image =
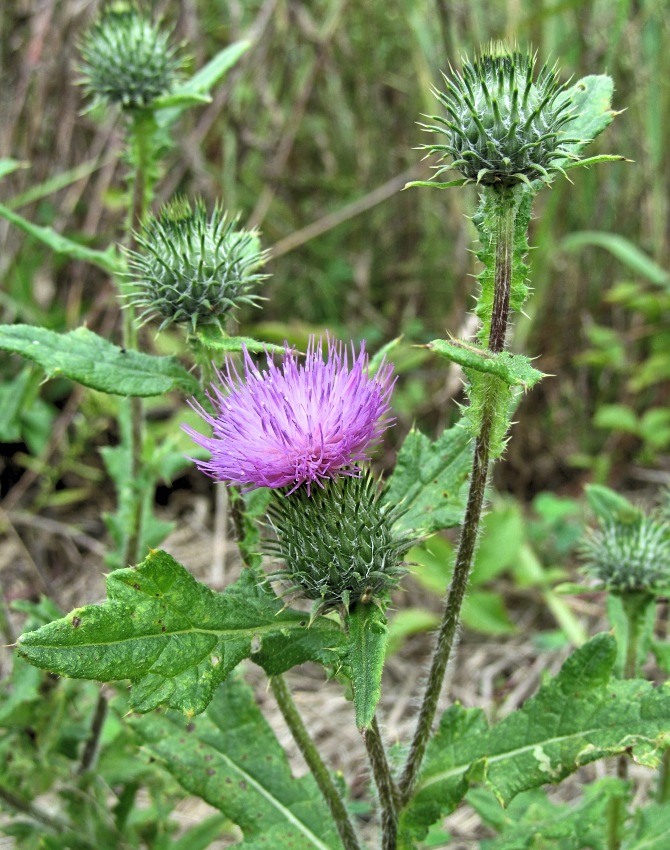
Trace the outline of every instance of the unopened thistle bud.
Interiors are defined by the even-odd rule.
[[[569,126],[574,117],[571,100],[564,85],[559,85],[556,69],[544,65],[535,81],[533,77],[536,57],[516,50],[508,50],[502,45],[492,45],[490,50],[481,54],[473,63],[465,60],[461,76],[452,70],[452,78],[443,75],[447,89],[444,93],[434,88],[434,93],[447,112],[447,116],[429,116],[437,125],[422,125],[425,129],[446,136],[445,144],[424,145],[430,153],[438,153],[442,159],[452,157],[451,164],[438,167],[437,175],[451,169],[459,170],[468,181],[503,187],[540,180],[549,183],[556,172],[563,171],[558,161],[577,158],[570,147],[586,140],[570,137]]]
[[[623,594],[642,592],[653,594],[658,591],[666,591],[670,586],[670,525],[666,522],[647,516],[640,516],[629,522],[619,522],[609,521],[597,529],[589,531],[582,545],[581,552],[584,562],[583,569],[586,574],[597,579],[604,588],[614,593]]]
[[[158,98],[170,92],[178,80],[183,61],[176,56],[177,49],[169,43],[170,33],[160,30],[157,25],[142,15],[134,5],[116,2],[106,9],[85,35],[81,47],[82,64],[79,69],[83,75],[81,80],[87,92],[93,95],[97,101],[120,105],[127,110],[148,108]]]
[[[314,601],[313,615],[334,609],[348,610],[358,602],[384,602],[389,590],[395,587],[406,570],[402,560],[413,541],[395,537],[392,528],[400,512],[379,502],[377,485],[369,472],[363,472],[360,477],[345,477],[327,482],[322,489],[315,488],[309,496],[303,488],[288,496],[275,494],[269,508],[269,517],[278,539],[266,545],[268,553],[281,558],[285,565],[269,577],[289,583],[285,593],[296,592]]]
[[[173,323],[186,324],[192,332],[205,325],[217,325],[223,332],[225,319],[241,304],[256,304],[259,297],[252,291],[265,276],[257,272],[265,261],[266,253],[261,251],[257,232],[237,229],[237,222],[216,206],[210,218],[202,202],[198,201],[193,209],[185,199],[177,199],[164,207],[156,218],[150,215],[135,239],[141,251],[128,251],[128,268],[134,287],[129,299],[131,304],[141,310],[140,321],[146,322],[155,317],[161,319],[159,331]]]

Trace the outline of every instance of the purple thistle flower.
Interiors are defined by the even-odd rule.
[[[392,419],[388,416],[390,395],[395,381],[391,379],[392,365],[384,361],[373,378],[367,375],[368,360],[363,343],[357,357],[352,343],[350,368],[347,349],[329,338],[327,362],[322,358],[322,341],[311,338],[304,364],[298,365],[295,352],[286,347],[280,368],[267,355],[267,371],[259,371],[244,348],[244,381],[228,359],[225,371],[215,370],[221,386],[213,384],[207,395],[215,410],[213,416],[194,400],[189,404],[212,427],[213,437],[206,437],[187,425],[182,426],[195,442],[212,453],[210,461],[196,461],[200,470],[217,480],[242,486],[246,491],[261,487],[280,488],[290,486],[292,493],[305,482],[308,494],[313,483],[323,486],[322,480],[342,475],[359,476],[359,470],[349,466],[369,460],[371,451]]]

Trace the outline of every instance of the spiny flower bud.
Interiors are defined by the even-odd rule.
[[[446,144],[425,145],[424,149],[453,159],[452,164],[439,167],[436,175],[451,169],[458,169],[468,181],[504,187],[539,180],[549,183],[554,173],[562,170],[557,161],[577,158],[569,147],[585,140],[569,137],[569,124],[574,117],[566,87],[558,83],[556,68],[544,65],[535,81],[532,77],[537,56],[495,45],[473,62],[464,59],[462,76],[452,70],[452,79],[443,74],[447,89],[445,93],[434,88],[434,93],[447,112],[448,117],[430,116],[438,125],[421,125],[427,130],[446,136]]]
[[[136,284],[129,300],[136,307],[143,310],[139,320],[146,322],[155,317],[161,317],[160,331],[174,322],[187,324],[193,332],[199,326],[216,325],[223,331],[223,323],[233,310],[244,303],[255,305],[259,298],[251,292],[265,276],[256,271],[265,261],[266,253],[260,250],[257,231],[236,230],[237,220],[231,219],[217,205],[209,219],[203,201],[198,201],[193,210],[186,199],[179,198],[164,206],[157,217],[149,216],[135,240],[142,251],[127,251],[129,275]]]
[[[106,8],[84,37],[81,47],[83,83],[87,92],[94,95],[97,101],[120,105],[127,110],[148,108],[157,98],[170,92],[178,79],[183,63],[176,55],[176,48],[169,44],[169,33],[161,30],[150,20],[142,16],[136,7],[123,1]]]
[[[381,602],[406,571],[401,558],[413,543],[409,539],[395,537],[392,528],[401,512],[380,502],[376,483],[369,472],[363,472],[360,477],[345,477],[327,482],[322,489],[315,489],[309,497],[303,487],[291,495],[274,494],[268,514],[278,540],[265,545],[268,553],[281,558],[286,565],[268,577],[289,582],[286,593],[298,592],[314,601],[313,616],[331,609],[349,609],[358,602]]]
[[[652,517],[642,515],[629,522],[608,521],[597,529],[588,531],[581,548],[584,572],[598,580],[604,588],[614,593],[622,593],[667,591],[670,586],[670,527],[667,523]]]

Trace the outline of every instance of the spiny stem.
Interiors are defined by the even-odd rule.
[[[371,727],[363,732],[363,737],[371,765],[375,783],[378,792],[382,815],[382,850],[395,850],[397,842],[397,833],[398,819],[397,812],[399,801],[399,792],[391,772],[376,717],[373,717]]]
[[[287,684],[283,676],[272,676],[270,680],[270,685],[282,715],[324,798],[329,807],[341,840],[345,850],[360,850],[358,839],[342,799],[325,764],[322,760],[317,748],[308,731],[296,706]]]
[[[429,739],[446,670],[455,643],[460,613],[474,559],[490,463],[491,439],[495,413],[495,401],[488,395],[483,406],[480,431],[475,443],[467,504],[451,583],[448,594],[443,620],[440,628],[416,728],[399,787],[403,805],[408,800],[423,760]],[[488,343],[488,350],[497,354],[504,349],[509,316],[509,307],[514,245],[514,230],[516,207],[510,204],[501,196],[497,211],[495,239],[494,295]]]

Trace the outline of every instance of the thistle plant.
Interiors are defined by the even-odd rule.
[[[226,322],[242,304],[257,306],[259,297],[254,291],[265,276],[258,271],[265,261],[265,253],[260,250],[257,232],[238,229],[236,220],[231,218],[217,206],[209,217],[202,201],[197,201],[193,209],[185,198],[178,198],[162,208],[157,216],[150,215],[143,221],[134,241],[139,250],[128,250],[129,279],[133,282],[128,303],[140,311],[139,320],[141,324],[155,318],[160,319],[159,332],[174,323],[185,325],[193,333],[204,326],[214,326],[222,333],[226,333]]]
[[[141,13],[135,5],[123,3],[108,6],[88,30],[81,43],[81,82],[87,93],[93,96],[94,102],[120,106],[125,110],[148,109],[159,98],[172,92],[180,78],[184,63],[176,47],[170,44],[170,34]]]
[[[22,325],[0,329],[0,345],[87,387],[133,400],[121,422],[122,445],[105,459],[125,488],[121,508],[110,526],[123,537],[123,566],[107,575],[108,600],[34,623],[18,640],[17,698],[32,686],[24,662],[64,677],[119,683],[109,707],[101,694],[89,729],[75,740],[87,741],[71,798],[87,804],[96,749],[130,726],[129,741],[142,744],[149,770],[167,771],[185,789],[221,811],[216,831],[203,824],[192,846],[205,846],[233,821],[245,834],[241,846],[335,850],[414,850],[477,782],[506,805],[518,794],[561,780],[595,759],[629,753],[641,763],[656,768],[670,743],[670,690],[615,675],[616,640],[600,634],[570,655],[560,673],[510,716],[490,723],[483,710],[452,704],[433,727],[474,557],[492,464],[503,454],[519,396],[543,377],[527,357],[507,350],[511,319],[528,298],[527,230],[535,194],[572,167],[621,158],[582,156],[583,148],[612,121],[610,79],[591,76],[570,87],[545,65],[536,76],[534,56],[495,45],[446,81],[446,92],[436,94],[445,111],[425,128],[446,140],[425,147],[439,158],[436,177],[450,167],[462,172],[456,181],[411,184],[441,188],[475,182],[481,195],[472,219],[479,235],[479,288],[475,310],[481,327],[474,343],[447,338],[428,343],[430,352],[464,367],[467,402],[461,421],[432,441],[415,429],[404,438],[393,472],[384,479],[370,472],[373,455],[393,417],[393,342],[369,360],[366,348],[312,337],[305,353],[229,333],[228,318],[240,303],[256,303],[263,257],[255,231],[245,232],[217,207],[209,217],[202,202],[174,201],[155,215],[150,214],[160,150],[152,144],[183,106],[201,101],[230,57],[219,57],[188,85],[179,83],[181,65],[167,37],[133,8],[111,9],[84,40],[82,70],[87,91],[124,109],[130,164],[128,226],[123,251],[96,252],[33,228],[44,241],[115,274],[123,291],[125,331],[121,347],[83,327],[67,335]],[[179,392],[201,421],[183,428],[197,446],[196,467],[230,491],[242,565],[238,580],[217,592],[197,580],[146,531],[157,471],[175,455],[144,440],[140,397]],[[461,531],[450,585],[411,741],[399,750],[403,765],[390,761],[378,715],[389,628],[412,542],[456,526]],[[301,716],[284,673],[306,661],[322,666],[332,688],[344,684],[369,762],[376,795],[368,824],[356,819]],[[634,523],[623,531],[603,527],[586,545],[591,570],[619,594],[657,591],[667,571],[668,537],[653,521]],[[496,821],[511,825],[500,846],[619,846],[603,814],[628,791],[600,784],[576,812],[538,824],[533,805]],[[155,832],[162,847],[171,841],[169,828],[126,833],[142,774],[134,767],[101,784],[109,807],[109,787],[122,786],[112,808],[113,832],[80,842],[72,816],[64,823],[19,800],[0,781],[0,796],[50,829],[49,847],[142,846]],[[283,749],[237,669],[246,660],[260,667],[311,773],[295,780]],[[162,329],[179,322],[188,330],[182,362],[139,350],[139,326],[155,316]],[[632,840],[662,834],[641,822]],[[0,214],[27,230],[30,224],[2,206]],[[626,808],[616,804],[613,819],[623,829]],[[595,832],[583,841],[580,824],[585,818]],[[210,370],[202,353],[217,360]]]

